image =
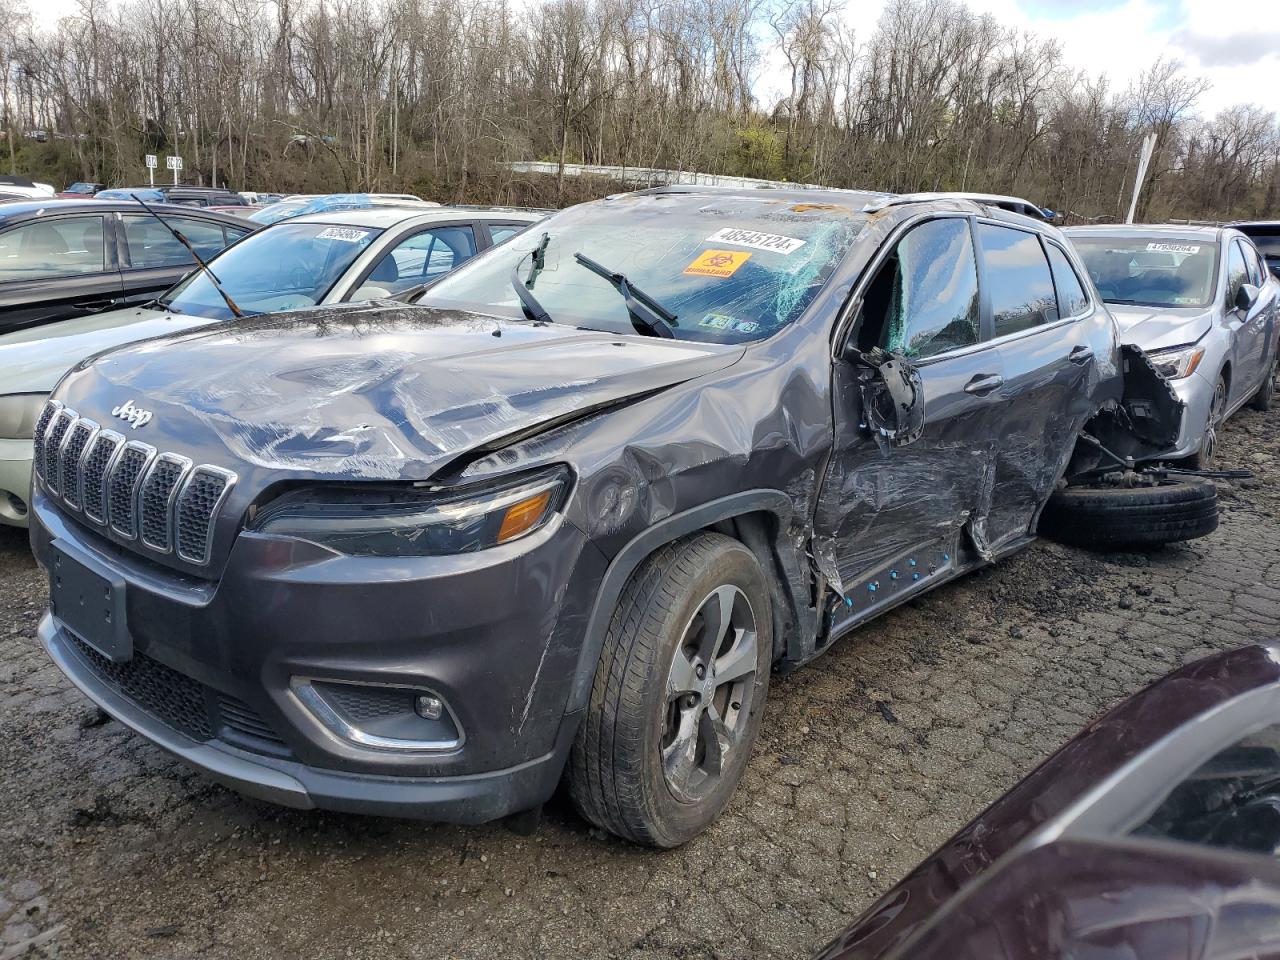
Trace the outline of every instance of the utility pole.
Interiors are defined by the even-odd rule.
[[[1131,202],[1126,220],[1127,225],[1133,223],[1139,196],[1148,166],[1154,151],[1157,136],[1151,132],[1144,140],[1139,159]]]

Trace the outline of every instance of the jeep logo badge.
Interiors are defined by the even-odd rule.
[[[136,429],[145,425],[152,420],[153,414],[149,411],[136,407],[131,399],[112,409],[111,414],[128,422],[132,428]]]

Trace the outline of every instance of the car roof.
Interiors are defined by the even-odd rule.
[[[1224,228],[1195,225],[1161,224],[1092,224],[1065,228],[1064,232],[1071,236],[1095,235],[1101,237],[1132,237],[1165,236],[1213,241],[1220,239]]]
[[[645,189],[615,196],[644,196],[675,195],[702,196],[710,198],[723,197],[739,197],[756,200],[769,199],[788,201],[820,203],[848,206],[863,205],[879,201],[894,195],[874,191],[833,188],[813,188],[798,186],[792,188],[766,187],[682,185],[671,185]]]
[[[286,223],[313,223],[340,224],[365,227],[388,228],[410,220],[428,222],[464,219],[509,222],[514,220],[532,223],[546,215],[541,212],[524,212],[512,210],[499,210],[495,211],[441,207],[379,205],[367,208],[308,214],[279,222]]]
[[[130,212],[146,212],[137,202],[129,200],[102,200],[94,198],[78,199],[49,198],[7,202],[0,207],[0,222],[8,223],[18,220],[31,219],[43,215],[85,213]],[[199,215],[239,225],[260,226],[242,218],[193,206],[155,202],[146,205],[158,213],[187,216]]]

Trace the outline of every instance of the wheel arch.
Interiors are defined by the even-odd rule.
[[[609,562],[587,621],[565,713],[572,713],[586,707],[610,619],[628,579],[654,552],[680,538],[701,531],[722,532],[738,540],[755,554],[770,585],[773,611],[775,660],[789,623],[806,623],[805,611],[812,609],[807,597],[798,594],[794,558],[788,559],[783,539],[794,511],[792,500],[780,490],[756,489],[721,498],[673,515],[644,530],[625,545]]]

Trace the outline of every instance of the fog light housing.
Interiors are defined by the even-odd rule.
[[[443,702],[439,698],[426,694],[421,694],[416,697],[414,704],[415,713],[424,719],[431,720],[438,720],[443,716],[444,708]]]
[[[367,683],[356,681],[295,677],[291,682],[291,689],[303,706],[331,733],[355,746],[382,751],[446,752],[460,749],[465,739],[461,726],[449,705],[431,690],[407,685]]]

